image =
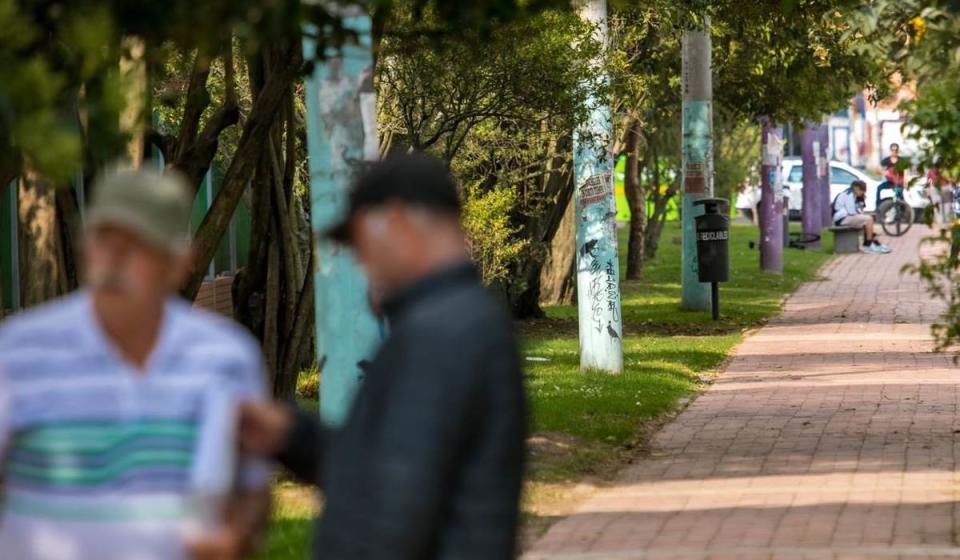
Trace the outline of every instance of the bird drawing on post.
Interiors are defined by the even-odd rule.
[[[608,321],[607,330],[607,331],[610,336],[615,339],[620,339],[620,337],[616,330],[612,327],[612,323]]]
[[[599,241],[600,240],[594,239],[595,240],[590,240],[584,243],[580,250],[580,254],[584,257],[588,255],[594,256],[593,253]]]

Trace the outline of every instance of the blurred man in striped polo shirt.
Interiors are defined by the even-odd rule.
[[[189,221],[193,197],[178,176],[147,171],[118,170],[108,173],[95,190],[86,225],[84,252],[86,289],[24,313],[0,325],[0,470],[4,479],[0,495],[0,557],[21,560],[76,560],[231,559],[245,556],[268,514],[267,465],[233,455],[233,402],[267,397],[261,355],[253,339],[236,325],[193,309],[174,295],[192,268]]]

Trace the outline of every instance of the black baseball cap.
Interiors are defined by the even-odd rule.
[[[459,194],[455,183],[447,167],[442,161],[420,152],[392,154],[382,161],[375,163],[365,170],[354,185],[350,193],[346,215],[343,220],[328,230],[325,235],[328,239],[345,244],[350,244],[350,223],[358,211],[374,208],[393,201],[397,201],[434,211],[459,216],[461,209]]]

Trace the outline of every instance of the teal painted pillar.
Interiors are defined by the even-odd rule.
[[[342,7],[344,28],[356,33],[356,41],[328,50],[326,60],[318,61],[313,75],[306,80],[307,125],[312,216],[312,226],[314,231],[317,356],[321,366],[320,413],[326,424],[336,426],[344,421],[363,376],[363,366],[379,346],[381,329],[368,304],[368,285],[350,251],[319,237],[316,233],[325,231],[344,215],[349,190],[364,162],[377,159],[376,105],[372,79],[371,20],[359,6]],[[315,55],[316,44],[309,39],[304,42],[304,53],[308,60]]]
[[[612,153],[612,118],[609,100],[593,98],[587,101],[590,111],[589,119],[574,131],[574,167],[576,223],[579,336],[582,369],[596,369],[614,373],[623,371],[622,331],[616,208],[613,179],[614,163]],[[605,0],[591,0],[578,5],[580,17],[594,26],[600,42],[607,43],[607,9]],[[595,69],[602,71],[598,60]]]
[[[681,274],[682,296],[681,307],[686,310],[706,311],[711,309],[711,293],[709,284],[699,282],[695,232],[695,217],[703,212],[703,206],[693,206],[697,199],[713,196],[713,155],[711,50],[710,23],[708,17],[704,29],[684,31],[682,46],[682,171],[683,175],[682,210],[682,251]]]

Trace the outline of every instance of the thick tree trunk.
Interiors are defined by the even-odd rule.
[[[626,195],[631,212],[630,227],[628,242],[626,278],[634,280],[639,279],[642,273],[645,256],[645,241],[646,219],[645,196],[641,181],[641,171],[639,163],[640,139],[640,122],[636,120],[631,120],[625,133],[625,150],[627,158],[626,162],[625,185]]]
[[[19,230],[20,284],[21,304],[26,307],[47,301],[65,292],[66,279],[62,267],[62,257],[54,191],[53,186],[26,166],[19,182]]]
[[[540,307],[541,275],[546,258],[546,250],[556,235],[573,194],[573,179],[572,166],[567,162],[565,151],[561,150],[552,159],[549,171],[546,175],[544,192],[549,203],[535,216],[528,220],[523,229],[528,232],[532,241],[541,249],[539,254],[535,251],[532,257],[521,263],[515,276],[520,287],[519,293],[508,294],[514,315],[518,318],[536,318],[544,315]]]
[[[576,229],[574,204],[571,199],[567,204],[567,208],[561,221],[556,234],[551,242],[550,250],[540,276],[541,290],[540,303],[547,305],[572,304],[575,284],[574,278],[575,264]]]

